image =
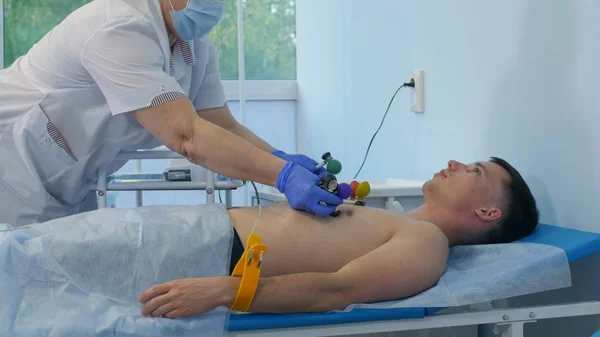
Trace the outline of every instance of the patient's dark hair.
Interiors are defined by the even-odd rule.
[[[495,157],[491,157],[490,162],[497,164],[504,168],[511,175],[511,180],[505,182],[504,189],[504,205],[503,214],[495,228],[488,233],[487,243],[505,243],[514,241],[522,238],[533,232],[537,225],[539,220],[539,211],[537,208],[536,202],[528,186],[518,171],[505,160]]]

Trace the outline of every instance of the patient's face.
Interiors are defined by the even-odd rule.
[[[466,164],[453,160],[449,160],[447,167],[434,174],[431,180],[426,183],[424,187],[424,193],[427,200],[450,208],[456,211],[461,211],[470,212],[480,209],[495,207],[499,209],[502,199],[502,190],[503,182],[510,179],[509,173],[499,165],[488,161]]]

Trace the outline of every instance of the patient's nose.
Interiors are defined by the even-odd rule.
[[[452,171],[456,170],[456,169],[458,165],[458,163],[454,160],[449,160],[448,163],[448,169],[450,169]]]
[[[460,168],[465,166],[465,165],[457,161],[453,160],[449,160],[448,162],[448,166],[449,170],[454,171],[456,171],[460,169]]]

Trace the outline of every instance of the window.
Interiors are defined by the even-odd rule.
[[[58,0],[46,1],[42,6],[39,0],[3,0],[4,12],[4,66],[9,66],[19,57],[27,53],[30,48],[56,25],[62,21],[67,15],[79,7],[91,1],[89,0]]]
[[[296,57],[295,34],[296,25],[295,0],[243,0],[244,12],[244,28],[245,80],[296,80]],[[222,20],[211,33],[210,37],[219,51],[219,62],[223,80],[235,80],[239,79],[238,54],[237,9],[237,0],[227,0]]]
[[[244,39],[246,80],[296,80],[295,15],[295,0],[243,0],[244,10]],[[9,66],[19,57],[27,53],[30,48],[49,31],[75,9],[92,0],[50,0],[40,4],[39,0],[3,0],[4,10],[4,66]],[[223,80],[238,80],[238,60],[237,0],[227,0],[223,18],[209,35],[219,51],[219,61]]]

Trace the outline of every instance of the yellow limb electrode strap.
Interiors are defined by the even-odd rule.
[[[260,270],[262,263],[263,257],[267,250],[267,246],[260,242],[260,237],[254,234],[250,234],[247,241],[246,246],[247,247],[237,264],[231,276],[242,276],[236,297],[230,308],[237,311],[244,312],[248,311],[255,295],[260,277]]]

